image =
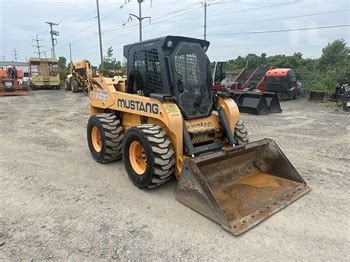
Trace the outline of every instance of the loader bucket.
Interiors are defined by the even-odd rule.
[[[311,91],[310,91],[308,100],[314,102],[322,102],[324,101],[326,96],[326,92],[322,91],[313,90]]]
[[[266,101],[262,94],[258,92],[246,92],[242,91],[244,92],[232,92],[230,96],[234,99],[238,106],[240,112],[258,115],[265,115],[269,114],[269,109],[267,105]]]
[[[281,113],[282,111],[279,100],[278,95],[275,93],[269,92],[265,92],[264,91],[263,96],[265,99],[270,113]]]
[[[239,235],[246,231],[296,200],[311,190],[282,152],[275,142],[268,139],[257,141],[245,146],[186,159],[175,192],[176,199],[180,202],[196,211],[220,224],[227,230],[235,235]]]

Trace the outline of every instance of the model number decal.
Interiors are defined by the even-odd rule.
[[[117,103],[118,107],[120,107],[133,110],[141,111],[147,113],[155,114],[159,114],[159,108],[158,104],[154,103],[151,103],[134,100],[118,99],[117,98]]]
[[[101,90],[102,91],[94,92],[90,92],[90,97],[91,99],[102,100],[107,100],[109,99],[107,91]]]
[[[203,122],[191,124],[187,125],[187,128],[191,130],[192,129],[197,129],[208,128],[212,128],[213,126],[212,122],[208,121],[210,122]]]

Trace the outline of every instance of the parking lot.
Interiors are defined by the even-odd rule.
[[[251,141],[267,137],[275,140],[312,189],[310,193],[241,236],[235,237],[213,222],[177,202],[174,196],[175,180],[155,190],[141,191],[131,184],[121,161],[105,165],[98,164],[91,158],[86,141],[86,125],[88,118],[88,99],[86,95],[54,90],[32,92],[29,96],[15,97],[0,97],[0,260],[41,260],[45,259],[78,261],[88,259],[157,260],[287,260],[346,261],[349,256],[350,142],[350,116],[332,103],[309,103],[304,99],[282,102],[283,113],[264,116],[257,116],[245,114],[241,116],[249,130]]]

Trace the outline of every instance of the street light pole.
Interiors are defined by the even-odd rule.
[[[134,17],[139,20],[139,39],[141,42],[143,38],[142,33],[142,21],[145,19],[151,19],[151,17],[142,17],[142,2],[145,0],[138,0],[139,8],[139,14],[138,16],[134,14],[129,14],[130,18],[131,19],[132,19],[131,17]]]

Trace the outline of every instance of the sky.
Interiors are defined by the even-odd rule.
[[[350,0],[212,0],[207,0],[207,38],[211,43],[207,54],[211,61],[224,61],[251,53],[273,55],[280,54],[291,55],[296,52],[301,52],[304,57],[316,58],[320,56],[323,48],[330,42],[341,38],[350,43]],[[47,57],[51,56],[51,44],[48,21],[59,24],[53,28],[60,33],[57,37],[56,56],[65,56],[69,61],[69,43],[71,43],[73,60],[88,59],[95,65],[100,63],[96,4],[96,0],[65,0],[59,1],[45,0],[0,0],[0,23],[1,29],[0,60],[14,60],[14,49],[18,50],[18,61],[23,61],[37,55],[34,48],[36,35],[40,41],[41,51],[46,52]],[[167,35],[179,35],[198,38],[204,38],[204,8],[202,3],[206,0],[143,0],[142,7],[142,15],[151,19],[143,19],[143,40],[150,39]],[[108,47],[112,46],[114,56],[119,60],[123,60],[123,45],[139,41],[139,33],[138,22],[135,18],[130,19],[129,13],[138,15],[138,0],[99,0],[103,48],[103,53],[106,54]]]

